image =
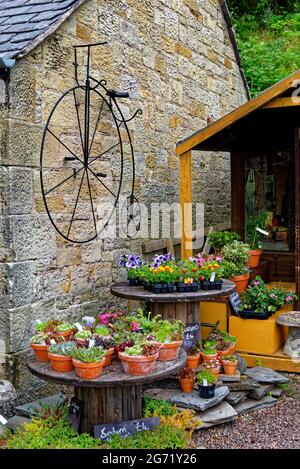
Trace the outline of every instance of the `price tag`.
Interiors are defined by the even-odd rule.
[[[4,416],[0,415],[0,422],[2,425],[6,425],[7,423],[7,421]]]
[[[90,348],[94,347],[95,343],[95,339],[90,339],[89,342],[89,348]]]
[[[216,273],[214,272],[212,272],[210,279],[211,282],[214,282],[215,281],[215,277]]]
[[[83,329],[82,325],[79,323],[78,322],[74,323],[74,324],[78,330],[78,331],[82,331]]]

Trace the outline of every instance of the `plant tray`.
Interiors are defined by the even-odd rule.
[[[175,285],[171,284],[167,285],[162,284],[158,284],[156,285],[152,285],[151,290],[153,293],[158,294],[171,293],[175,292]]]
[[[252,310],[242,310],[244,311],[239,311],[238,314],[241,318],[246,319],[253,319],[266,320],[274,313],[266,311],[260,313]]]
[[[199,284],[197,283],[192,284],[188,284],[178,283],[176,286],[177,292],[181,293],[196,292],[199,290]]]
[[[222,280],[218,280],[220,281],[212,281],[214,282],[209,281],[205,281],[201,282],[201,289],[204,290],[208,291],[209,290],[221,290],[222,288]]]

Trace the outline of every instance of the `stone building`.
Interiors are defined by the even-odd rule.
[[[179,161],[175,154],[175,143],[242,104],[248,97],[226,5],[221,0],[4,0],[0,2],[0,288],[0,340],[5,353],[0,374],[13,382],[22,400],[42,392],[43,383],[31,377],[24,366],[29,338],[36,320],[54,317],[71,319],[88,313],[95,314],[102,307],[113,309],[117,303],[109,293],[109,285],[118,275],[117,260],[120,252],[140,250],[140,241],[116,240],[108,237],[85,244],[68,243],[54,229],[47,216],[41,193],[39,169],[40,149],[44,125],[53,106],[63,92],[74,85],[73,45],[103,41],[109,42],[105,47],[95,48],[92,55],[92,71],[97,79],[105,78],[111,87],[129,92],[131,98],[123,105],[128,116],[140,107],[144,114],[129,124],[136,152],[136,191],[138,198],[147,204],[160,201],[177,202],[179,198]],[[215,166],[213,154],[199,155],[194,158],[195,200],[206,203],[206,224],[226,222],[230,209],[230,183],[229,160],[225,153]],[[58,197],[52,200],[52,208],[59,216],[68,202]],[[56,157],[62,149],[53,143],[52,156]],[[64,126],[65,116],[62,112],[60,126]]]

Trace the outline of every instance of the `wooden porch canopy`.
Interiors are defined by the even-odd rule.
[[[289,148],[295,148],[295,170],[296,182],[295,207],[296,231],[295,235],[296,259],[296,282],[300,293],[300,193],[299,189],[300,181],[299,146],[300,110],[300,70],[279,82],[217,121],[178,143],[175,151],[180,158],[180,198],[182,209],[182,233],[181,254],[184,259],[192,255],[192,151],[198,150],[205,151],[225,151],[231,153],[231,174],[232,204],[231,219],[232,229],[240,234],[244,239],[245,217],[245,192],[244,188],[245,170],[245,159],[261,154],[264,150],[281,150]],[[216,154],[216,167],[218,163]]]

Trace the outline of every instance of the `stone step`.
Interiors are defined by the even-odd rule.
[[[169,399],[171,403],[176,405],[182,408],[187,408],[199,411],[204,411],[220,403],[229,393],[228,386],[223,386],[216,388],[214,397],[209,399],[204,399],[200,397],[198,391],[194,391],[191,393],[181,393],[173,396]]]
[[[248,397],[252,399],[259,400],[271,392],[274,386],[272,384],[269,384],[265,385],[260,385],[260,387],[256,389],[253,389],[248,395]]]
[[[64,393],[58,393],[26,404],[14,407],[16,414],[20,416],[31,417],[43,411],[43,407],[44,408],[48,406],[55,407],[64,404],[67,398]]]
[[[227,385],[230,391],[251,391],[251,390],[259,387],[259,383],[252,379],[244,376],[241,376],[241,380],[238,382],[228,382]]]
[[[230,422],[234,420],[238,417],[238,414],[232,406],[228,402],[223,401],[214,407],[210,408],[204,412],[197,413],[194,419],[201,419],[202,425],[197,427],[196,429],[200,430],[208,428],[217,425]]]
[[[283,383],[288,383],[289,379],[276,371],[275,371],[270,368],[259,366],[248,369],[245,374],[260,383],[270,383],[274,384]]]
[[[266,396],[264,398],[260,400],[250,399],[246,399],[245,401],[241,402],[234,406],[235,411],[239,414],[241,414],[274,406],[277,402],[277,399],[272,397]]]
[[[234,392],[229,392],[229,394],[225,397],[225,401],[232,405],[237,404],[242,401],[246,399],[247,395],[247,391],[235,391],[237,392],[232,391]]]
[[[236,375],[228,375],[221,373],[219,375],[219,380],[222,382],[237,382],[241,380],[241,375],[239,371],[237,370],[235,374]]]

